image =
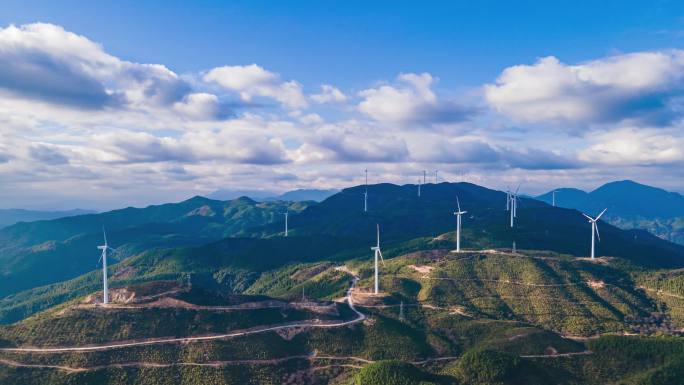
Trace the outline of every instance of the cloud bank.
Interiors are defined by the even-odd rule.
[[[684,50],[669,50],[621,54],[569,65],[551,56],[501,69],[489,83],[463,90],[444,89],[434,74],[405,72],[388,79],[371,79],[359,89],[344,88],[336,78],[321,84],[307,84],[254,63],[232,63],[181,74],[159,63],[138,63],[114,56],[100,44],[57,25],[40,23],[0,28],[0,199],[9,207],[62,207],[88,201],[95,208],[166,201],[228,188],[247,190],[263,188],[266,183],[274,190],[342,187],[359,182],[364,168],[371,170],[377,182],[412,183],[423,169],[439,169],[443,179],[478,182],[495,188],[522,181],[543,189],[570,184],[582,186],[618,177],[664,179],[678,180],[678,170],[684,162],[681,102],[684,89]]]

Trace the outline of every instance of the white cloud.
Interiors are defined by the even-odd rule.
[[[391,134],[378,132],[368,127],[355,124],[327,124],[317,128],[312,135],[304,136],[305,144],[296,151],[294,157],[298,162],[325,161],[350,162],[400,162],[409,159],[409,152],[404,139]]]
[[[142,108],[167,106],[182,99],[190,90],[190,86],[171,70],[160,64],[140,64],[121,60],[105,52],[101,46],[84,37],[52,24],[38,23],[0,28],[0,87],[16,97],[39,100],[83,109],[124,108]]]
[[[290,81],[284,82],[280,80],[279,76],[266,70],[255,64],[244,66],[225,66],[212,69],[204,75],[203,80],[209,83],[215,83],[226,89],[238,92],[243,100],[250,101],[253,96],[258,96],[271,98],[277,100],[286,107],[295,109],[308,107],[308,104],[302,90],[302,86],[296,81]]]
[[[175,110],[188,117],[198,119],[204,119],[216,117],[221,113],[219,100],[217,96],[209,93],[193,93],[187,95],[180,101],[176,102],[173,106]]]
[[[377,121],[382,122],[405,124],[426,124],[459,121],[465,120],[471,111],[450,101],[440,101],[431,88],[435,80],[429,73],[420,74],[408,73],[399,75],[397,85],[384,85],[374,88],[363,90],[359,94],[363,99],[358,106],[359,111]]]
[[[684,162],[684,139],[679,135],[664,132],[660,129],[654,128],[646,128],[627,127],[594,135],[589,140],[594,143],[580,153],[580,158],[596,166],[602,165],[621,166],[638,166],[669,165]]]
[[[317,94],[311,95],[311,99],[317,103],[321,104],[332,103],[343,103],[347,100],[347,96],[341,91],[337,88],[331,85],[323,84],[325,85],[321,85],[321,93]]]
[[[48,205],[60,196],[75,205],[86,199],[110,202],[108,207],[175,200],[238,184],[241,189],[268,185],[280,190],[302,187],[343,187],[361,181],[351,176],[369,166],[375,182],[413,183],[420,170],[438,168],[442,177],[454,179],[465,172],[470,180],[496,187],[505,182],[523,180],[545,187],[560,180],[581,185],[624,172],[620,177],[634,177],[647,166],[651,177],[675,185],[675,166],[683,163],[684,141],[679,124],[645,126],[643,122],[668,123],[675,117],[679,102],[678,51],[601,60],[573,66],[550,62],[543,72],[541,62],[520,71],[506,72],[492,88],[503,113],[565,121],[576,115],[585,122],[604,121],[605,136],[593,131],[583,136],[548,131],[546,125],[515,125],[503,114],[478,115],[472,99],[463,107],[454,101],[462,94],[438,92],[433,75],[409,73],[361,91],[356,110],[320,107],[323,103],[348,103],[352,97],[326,82],[308,101],[297,81],[287,81],[257,65],[220,67],[206,73],[177,74],[163,65],[134,63],[108,54],[100,44],[51,24],[33,24],[0,28],[0,201],[19,206],[36,202]],[[263,98],[276,100],[274,108],[261,108]],[[546,79],[565,79],[554,84]]]
[[[319,115],[315,113],[311,113],[298,117],[299,121],[307,125],[316,124],[320,124],[324,122],[323,118]]]
[[[519,65],[506,68],[493,84],[485,85],[485,99],[499,112],[520,122],[539,122],[552,121],[586,123],[608,123],[629,120],[654,124],[666,124],[681,113],[672,108],[672,103],[679,104],[677,97],[684,91],[684,50],[672,50],[657,52],[641,52],[615,56],[574,65],[566,65],[553,56],[540,59],[533,65]]]

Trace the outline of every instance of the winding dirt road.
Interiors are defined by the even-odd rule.
[[[49,353],[84,352],[99,351],[140,346],[175,343],[185,343],[199,341],[226,339],[260,333],[296,328],[334,328],[341,327],[357,323],[366,319],[365,315],[357,310],[353,303],[352,292],[359,280],[359,276],[354,276],[352,283],[344,298],[351,310],[355,312],[357,317],[351,320],[332,323],[308,322],[299,322],[267,327],[263,327],[223,334],[190,337],[149,339],[107,344],[82,346],[76,346],[45,348],[33,347],[11,348],[0,348],[0,352],[25,353]]]

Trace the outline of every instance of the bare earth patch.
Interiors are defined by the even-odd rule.
[[[418,272],[425,275],[429,274],[433,269],[434,271],[434,267],[430,266],[420,265],[408,265],[408,267],[413,269]]]
[[[588,286],[595,289],[600,288],[604,288],[605,286],[605,282],[601,281],[598,281],[588,280],[587,283]]]

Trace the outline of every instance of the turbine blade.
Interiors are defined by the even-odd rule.
[[[583,213],[581,214],[588,219],[588,220],[593,222],[594,220],[594,219],[587,215]]]
[[[459,212],[461,211],[460,207],[460,203],[457,195],[456,199],[457,197],[457,207]]]
[[[379,224],[376,224],[377,230],[377,246],[379,249],[380,245],[380,235]]]
[[[600,242],[600,236],[598,228],[598,224],[595,222],[594,221],[594,226],[596,233],[598,241]]]
[[[105,228],[104,226],[102,227],[104,240],[105,241],[104,243],[105,247],[108,243],[107,244],[107,240]]]
[[[379,248],[378,251],[378,252],[380,256],[382,264],[383,264],[383,267],[387,266],[386,265],[384,261],[384,259],[381,251],[380,250]]]
[[[605,208],[596,218],[597,221],[607,210],[607,208]]]

